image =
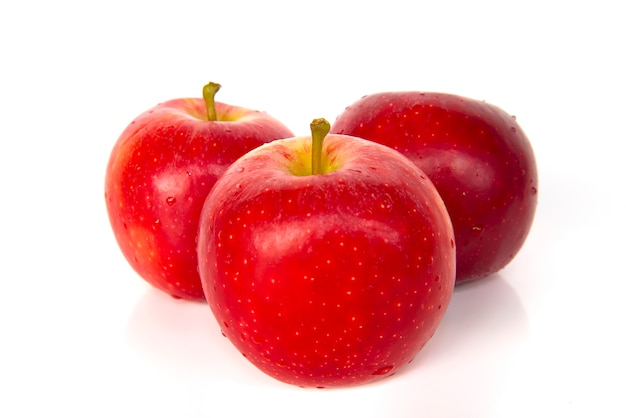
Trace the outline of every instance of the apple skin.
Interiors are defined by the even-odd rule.
[[[452,225],[442,200],[426,175],[398,152],[370,141],[341,135],[328,135],[323,145],[323,157],[331,171],[317,175],[306,175],[310,170],[311,137],[299,137],[275,141],[245,155],[230,167],[208,196],[200,218],[198,237],[199,270],[208,303],[224,334],[249,361],[262,371],[280,381],[302,387],[331,387],[361,384],[389,376],[411,361],[433,335],[445,312],[454,288],[455,257]]]
[[[217,121],[208,122],[206,102],[198,97],[166,101],[138,116],[123,132],[112,150],[106,171],[105,186],[105,199],[111,225],[120,249],[134,270],[150,284],[174,297],[188,300],[203,301],[204,297],[197,269],[196,237],[198,221],[204,200],[215,182],[231,163],[248,151],[272,140],[294,136],[290,130],[266,113],[216,102]]]
[[[484,102],[449,94],[418,92],[389,92],[365,96],[347,108],[336,120],[330,132],[357,136],[389,146],[404,154],[427,174],[438,190],[445,203],[453,223],[457,246],[457,284],[485,277],[502,269],[517,255],[531,230],[537,204],[538,176],[535,158],[530,142],[514,117],[495,106]]]

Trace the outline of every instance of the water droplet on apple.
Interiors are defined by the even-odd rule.
[[[176,202],[176,198],[174,197],[169,197],[166,199],[166,203],[170,206],[174,205]]]
[[[511,126],[510,128],[513,133],[514,133],[518,130],[513,126]]]
[[[537,193],[537,188],[535,187],[531,187],[531,193],[532,195],[536,195]]]
[[[480,236],[483,232],[484,228],[482,225],[478,224],[477,224],[472,227],[471,232],[473,236]]]
[[[385,375],[389,373],[393,368],[395,366],[390,365],[389,366],[385,366],[378,369],[374,372],[373,371],[372,375]]]
[[[254,343],[259,344],[263,344],[268,341],[264,337],[257,335],[253,335],[252,340]]]
[[[241,167],[239,167],[235,170],[239,173],[243,172],[245,169],[246,168],[239,166]]]

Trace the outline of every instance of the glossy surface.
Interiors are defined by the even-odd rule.
[[[149,283],[175,297],[193,300],[204,300],[197,269],[196,240],[198,220],[204,199],[216,181],[233,161],[248,151],[270,140],[292,136],[291,132],[277,121],[263,113],[216,103],[218,121],[206,122],[206,105],[202,99],[177,99],[160,104],[137,117],[123,132],[112,150],[107,169],[105,183],[105,198],[110,221],[118,243],[129,264]]]
[[[502,269],[515,257],[525,241],[533,222],[538,197],[538,173],[531,145],[515,118],[497,107],[487,103],[449,94],[414,92],[393,92],[375,94],[364,97],[346,109],[333,124],[332,132],[358,136],[392,147],[408,157],[429,176],[444,200],[453,222],[457,244],[457,283],[484,277]]]
[[[325,141],[325,153],[337,170],[320,176],[296,176],[289,171],[305,152],[300,149],[312,140],[305,137],[274,142],[251,152],[231,166],[209,195],[201,216],[198,247],[200,272],[209,303],[223,332],[248,360],[266,373],[282,381],[300,386],[327,387],[364,383],[392,375],[410,361],[432,336],[448,305],[454,285],[454,243],[450,219],[432,183],[410,161],[394,151],[368,141],[342,136],[328,136]]]

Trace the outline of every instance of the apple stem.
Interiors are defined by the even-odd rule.
[[[206,104],[207,116],[207,121],[217,121],[217,115],[215,107],[215,95],[221,87],[221,84],[210,82],[204,86],[203,91],[203,97]]]
[[[312,121],[310,125],[312,136],[312,161],[311,170],[313,175],[319,174],[323,174],[321,165],[322,155],[322,148],[323,142],[330,129],[330,123],[326,119],[318,118]]]

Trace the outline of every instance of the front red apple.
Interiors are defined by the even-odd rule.
[[[442,201],[429,179],[410,161],[392,149],[362,139],[340,135],[328,135],[317,154],[309,136],[275,141],[247,154],[232,165],[209,194],[200,217],[198,251],[200,275],[208,302],[224,333],[246,358],[264,372],[281,381],[304,387],[326,387],[359,384],[389,376],[408,363],[433,335],[448,305],[454,285],[455,259],[452,225]]]
[[[512,260],[521,248],[531,228],[537,203],[538,178],[535,159],[531,145],[515,118],[494,105],[450,94],[414,92],[381,93],[365,96],[347,108],[337,119],[331,132],[361,137],[392,147],[405,155],[426,173],[437,188],[445,203],[454,226],[457,246],[457,283],[478,279],[501,270]]]
[[[205,87],[205,99],[175,99],[160,104],[137,117],[123,132],[112,150],[106,172],[105,195],[109,218],[119,246],[131,266],[149,283],[175,297],[191,300],[205,300],[197,271],[196,237],[198,221],[204,200],[215,182],[231,163],[248,151],[272,140],[294,136],[285,126],[265,113],[212,101],[218,85],[211,83]]]

